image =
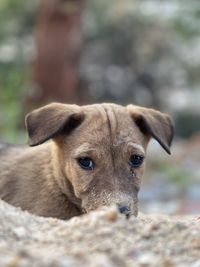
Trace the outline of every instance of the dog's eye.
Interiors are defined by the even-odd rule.
[[[129,161],[129,165],[133,168],[138,168],[142,165],[144,158],[143,156],[137,154],[133,154],[133,156],[132,154]]]
[[[81,168],[88,170],[93,170],[95,166],[95,164],[91,158],[87,157],[80,157],[82,158],[78,158],[78,162]]]

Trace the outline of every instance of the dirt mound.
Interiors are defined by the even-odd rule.
[[[85,267],[112,267],[116,266],[123,267],[137,266],[146,267],[150,266],[161,267],[183,266],[200,267],[200,220],[196,217],[176,217],[153,215],[149,216],[141,215],[137,218],[132,218],[128,220],[117,212],[114,206],[103,210],[96,211],[84,216],[74,218],[68,221],[38,217],[22,211],[3,202],[0,202],[0,266],[13,267],[44,267],[48,266],[57,267]]]

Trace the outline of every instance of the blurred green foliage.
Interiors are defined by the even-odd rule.
[[[26,78],[25,73],[24,67],[20,70],[19,66],[7,66],[7,68],[3,68],[2,72],[0,67],[0,80],[2,84],[0,95],[0,129],[2,138],[4,138],[9,141],[17,141],[21,133],[19,129],[20,120],[22,116],[23,101],[25,90],[24,86]]]
[[[29,69],[28,61],[26,53],[28,41],[31,35],[33,26],[36,9],[36,1],[18,0],[1,0],[0,3],[0,136],[7,141],[22,142],[24,135],[23,127],[19,127],[22,125],[21,121],[24,109],[23,105],[25,97],[29,93],[28,86],[30,86],[28,82]]]
[[[169,180],[169,179],[173,182],[178,186],[182,188],[182,189],[186,189],[189,184],[191,183],[190,179],[187,178],[190,177],[190,172],[182,168],[182,166],[178,166],[177,164],[172,164],[172,162],[168,162],[163,160],[157,160],[156,165],[156,169],[161,173],[166,175],[166,179]]]

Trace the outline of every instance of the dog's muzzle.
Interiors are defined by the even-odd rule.
[[[118,209],[120,213],[125,215],[127,218],[131,215],[131,211],[129,207],[126,205],[122,204],[118,204]]]

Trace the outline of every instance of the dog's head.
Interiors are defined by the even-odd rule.
[[[56,161],[56,168],[59,169],[57,175],[58,183],[63,193],[67,195],[71,201],[81,209],[87,212],[104,205],[109,205],[113,203],[118,204],[121,212],[127,214],[137,214],[137,196],[140,186],[141,179],[143,175],[145,166],[145,156],[147,145],[151,137],[157,140],[162,147],[170,154],[170,147],[173,135],[173,125],[169,116],[156,110],[130,105],[123,107],[119,105],[111,104],[99,104],[84,106],[69,105],[54,103],[36,110],[26,116],[26,125],[29,136],[29,142],[30,146],[34,146],[39,145],[50,139],[53,139],[53,156]]]

